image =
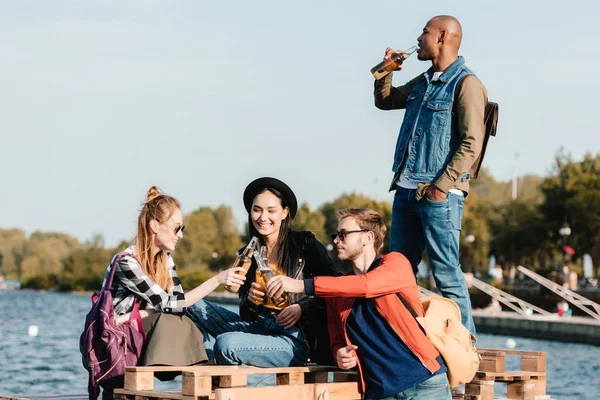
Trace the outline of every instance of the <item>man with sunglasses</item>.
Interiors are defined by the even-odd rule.
[[[343,277],[329,277],[321,276],[301,281],[282,276],[274,277],[267,285],[267,296],[279,296],[285,291],[319,296],[326,299],[329,331],[332,351],[338,367],[342,369],[358,368],[365,399],[387,399],[410,398],[451,399],[450,390],[446,374],[447,369],[439,353],[423,332],[415,319],[404,306],[398,296],[402,296],[412,307],[419,316],[423,315],[418,288],[410,263],[402,254],[393,252],[386,255],[378,255],[387,231],[382,216],[370,209],[350,209],[337,211],[339,221],[336,235],[332,235],[340,260],[351,262],[354,271]]]

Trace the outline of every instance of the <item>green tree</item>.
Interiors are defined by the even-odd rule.
[[[181,269],[207,268],[218,269],[230,266],[235,259],[237,250],[243,246],[237,226],[230,207],[222,205],[215,209],[208,207],[202,207],[184,217],[186,228],[184,236],[180,242],[177,250],[173,255]]]
[[[22,259],[24,242],[28,241],[24,231],[20,229],[2,229],[0,232],[0,250],[4,256],[3,258],[2,269],[6,279],[19,279],[20,271],[20,264]]]
[[[50,273],[59,274],[62,268],[61,260],[73,250],[81,246],[81,243],[75,238],[67,234],[54,232],[43,232],[37,231],[32,233],[28,240],[23,244],[23,257],[21,265],[21,280],[37,274]]]
[[[482,272],[487,271],[487,267],[491,235],[488,221],[485,217],[489,214],[490,205],[488,202],[481,200],[476,193],[471,193],[465,203],[463,214],[462,230],[460,237],[460,262],[465,272],[470,270]]]
[[[562,239],[558,233],[563,221],[567,220],[573,233],[568,237],[569,244],[574,247],[578,255],[589,253],[595,261],[600,259],[600,152],[594,156],[588,152],[580,162],[574,161],[569,155],[565,155],[561,150],[556,157],[556,164],[551,174],[544,179],[542,187],[545,198],[541,210],[549,226],[549,236],[558,249]]]
[[[375,200],[367,197],[361,194],[351,193],[345,193],[340,196],[331,202],[324,203],[318,210],[325,216],[325,229],[327,233],[336,233],[338,222],[336,215],[337,210],[345,208],[369,208],[379,213],[385,219],[388,234],[384,240],[384,245],[380,252],[385,253],[389,252],[389,232],[391,221],[392,208],[389,202]],[[351,270],[351,266],[347,263],[340,263],[338,267],[341,271],[347,272]],[[335,252],[331,253],[332,258],[337,259]]]
[[[498,263],[507,267],[511,265],[525,265],[534,269],[545,267],[548,259],[547,224],[540,212],[538,205],[518,200],[511,203],[494,208],[493,217],[490,218],[490,226],[494,239],[491,244],[491,252],[496,255]]]
[[[301,231],[305,230],[314,233],[317,238],[321,243],[326,244],[330,242],[330,238],[328,233],[325,228],[325,217],[320,210],[314,210],[313,212],[305,201],[298,209],[296,216],[293,221],[293,228],[296,230]]]
[[[345,208],[370,208],[377,212],[384,218],[389,235],[392,211],[391,203],[384,201],[379,201],[367,197],[363,195],[352,192],[343,194],[331,202],[324,203],[319,209],[325,217],[325,228],[327,233],[334,233],[337,229],[338,221],[335,213],[337,210]],[[386,254],[389,250],[389,240],[385,239],[383,248],[381,251]]]

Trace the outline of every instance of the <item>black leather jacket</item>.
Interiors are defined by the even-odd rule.
[[[310,350],[310,361],[322,365],[335,365],[331,352],[327,324],[327,318],[324,299],[313,296],[297,296],[290,293],[290,299],[292,303],[300,305],[302,312],[298,324],[304,335]],[[324,246],[316,239],[313,233],[306,231],[299,232],[291,231],[289,237],[290,242],[288,249],[290,256],[290,261],[286,271],[287,276],[296,277],[300,266],[304,265],[303,273],[296,279],[308,279],[317,276],[336,276],[338,273]],[[257,306],[247,299],[251,285],[255,280],[255,274],[257,266],[253,258],[245,283],[239,288],[240,314],[241,318],[248,322],[255,321],[260,313],[269,311],[262,306]],[[292,300],[296,297],[301,297],[296,301]]]

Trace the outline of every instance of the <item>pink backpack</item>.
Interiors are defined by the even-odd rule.
[[[130,320],[115,326],[114,317],[113,298],[110,290],[118,263],[119,259],[124,256],[135,257],[129,253],[121,252],[115,256],[110,266],[110,273],[103,288],[92,296],[92,308],[86,317],[84,330],[80,338],[80,349],[84,366],[89,371],[88,390],[90,400],[97,399],[100,391],[98,386],[110,378],[124,375],[125,367],[137,365],[146,339],[142,322],[138,309],[139,305],[137,299],[135,300]]]

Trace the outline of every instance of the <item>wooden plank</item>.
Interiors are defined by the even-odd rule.
[[[492,400],[494,395],[494,380],[473,380],[465,385],[465,399],[467,399],[467,395],[472,396],[478,396],[482,400]]]
[[[507,384],[507,398],[511,399],[530,400],[535,400],[535,380],[523,380],[525,381],[513,382]]]
[[[298,372],[280,373],[276,373],[276,385],[300,385],[304,384],[304,372]]]
[[[530,378],[545,377],[547,372],[523,371],[518,371],[496,372],[488,372],[478,371],[475,375],[483,380],[494,380],[498,382],[506,381],[525,380],[532,379]]]
[[[538,377],[536,380],[536,390],[535,388],[536,397],[546,395],[547,385],[547,377]]]
[[[479,368],[479,371],[492,372],[505,372],[505,353],[498,353],[492,356],[491,353],[487,353],[481,357]]]
[[[546,354],[543,352],[530,351],[518,350],[503,349],[485,348],[481,348],[477,350],[479,354],[486,353],[498,353],[498,352],[507,354],[518,355],[530,355],[530,356]]]
[[[521,370],[526,371],[539,371],[546,372],[546,354],[544,353],[539,355],[535,355],[525,354],[521,356]]]
[[[215,391],[215,400],[269,400],[273,399],[298,400],[314,400],[314,385],[309,384],[303,385],[266,386],[260,387],[226,388],[217,388]]]
[[[274,399],[297,400],[353,400],[361,398],[357,382],[308,384],[300,385],[270,386],[246,388],[233,388],[229,389],[219,388],[215,390],[215,400],[257,400]]]
[[[154,372],[148,371],[132,371],[126,370],[124,381],[124,387],[125,389],[142,391],[140,390],[148,391],[152,391],[154,382]]]
[[[188,396],[184,395],[179,391],[135,391],[124,389],[115,389],[114,393],[116,398],[118,396],[124,396],[120,398],[130,399],[151,400],[149,399],[174,400],[214,400],[215,396],[214,393],[210,396],[205,398],[199,397]]]
[[[274,368],[265,368],[249,366],[230,366],[208,365],[197,365],[195,366],[159,366],[127,367],[125,371],[140,372],[152,372],[193,371],[215,371],[214,376],[237,373],[254,374],[274,374],[279,373],[302,372],[336,371],[341,371],[339,368],[331,366],[308,366],[296,367]]]
[[[347,382],[343,383],[332,383],[314,384],[314,400],[361,400],[361,395],[358,382]]]
[[[247,386],[247,375],[230,375],[226,376],[219,376],[219,387],[226,388],[238,387],[242,387]]]
[[[182,393],[183,395],[195,397],[195,396],[206,397],[210,395],[212,388],[212,379],[210,376],[202,375],[195,371],[184,371],[182,374]]]

